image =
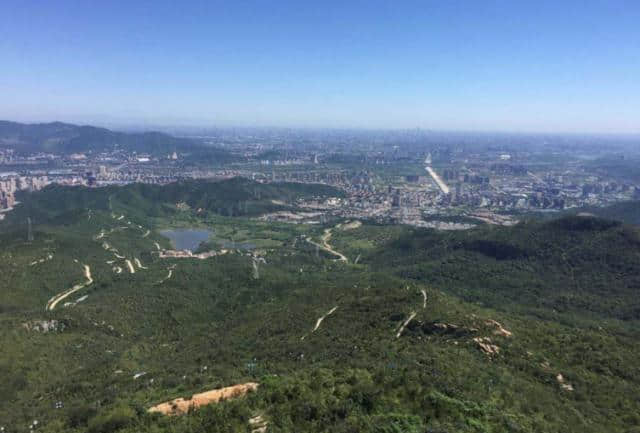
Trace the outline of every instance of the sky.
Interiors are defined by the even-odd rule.
[[[640,133],[640,1],[443,0],[335,1],[274,0],[266,1],[141,1],[1,0],[0,5],[0,118],[26,122],[59,120],[83,123],[215,126],[270,126],[348,128],[422,128],[435,130]]]

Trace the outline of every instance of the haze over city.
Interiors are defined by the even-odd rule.
[[[640,106],[640,3],[635,1],[437,2],[414,1],[320,2],[221,2],[206,1],[92,2],[70,1],[44,2],[11,0],[3,2],[0,18],[0,87],[2,91],[0,118],[26,122],[58,120],[112,126],[176,125],[189,126],[271,126],[329,128],[417,128],[441,130],[638,133]]]

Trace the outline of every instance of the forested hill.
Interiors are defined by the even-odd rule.
[[[22,203],[0,225],[0,391],[5,401],[0,406],[0,424],[8,432],[30,430],[51,433],[170,433],[276,432],[451,433],[567,433],[636,432],[640,424],[640,369],[637,361],[640,356],[640,240],[637,227],[593,217],[574,216],[548,221],[528,221],[512,227],[484,226],[465,231],[447,232],[358,221],[330,220],[323,224],[292,224],[251,218],[271,209],[296,208],[298,199],[337,196],[340,192],[323,185],[255,183],[245,178],[220,182],[190,181],[162,186],[136,185],[94,189],[53,187],[20,197]],[[148,412],[161,403],[248,382],[259,384],[255,392],[206,406],[177,417]],[[163,229],[207,229],[209,238],[198,247],[208,256],[173,255]],[[34,221],[32,236],[28,236],[24,218],[29,214]]]
[[[640,320],[640,232],[637,228],[614,221],[591,216],[577,216],[573,215],[549,221],[528,221],[515,226],[498,228],[487,226],[475,230],[445,233],[438,233],[431,230],[414,229],[393,240],[367,258],[374,263],[390,266],[396,275],[418,281],[429,281],[471,301],[478,301],[496,308],[511,309],[515,308],[529,312],[547,312],[574,314],[585,314],[624,320]]]
[[[617,203],[604,207],[585,207],[578,210],[572,210],[571,213],[589,213],[604,218],[621,221],[627,224],[640,225],[640,200],[636,200],[632,201],[626,201]]]
[[[112,210],[114,205],[127,210],[129,215],[143,219],[150,216],[169,216],[185,208],[196,210],[203,215],[210,213],[228,216],[254,216],[270,212],[294,208],[297,199],[325,199],[329,197],[343,197],[343,192],[333,187],[320,184],[280,183],[263,184],[244,178],[238,177],[220,181],[196,180],[187,180],[166,185],[134,184],[101,188],[71,187],[51,185],[40,191],[18,193],[18,199],[21,203],[6,217],[9,222],[16,221],[23,223],[25,218],[29,217],[36,222],[45,222],[57,217],[70,217],[74,211],[99,210]]]
[[[21,153],[42,152],[63,153],[86,152],[92,151],[97,152],[119,149],[141,153],[160,154],[176,151],[188,152],[201,150],[204,148],[199,142],[185,138],[179,138],[158,132],[127,133],[114,131],[104,128],[84,125],[82,126],[59,122],[28,124],[6,121],[0,121],[0,146],[10,147]],[[216,149],[221,159],[226,152],[220,149]]]
[[[640,226],[640,200],[630,200],[617,202],[603,206],[597,206],[591,205],[567,209],[558,213],[548,212],[531,212],[525,216],[537,220],[551,220],[566,216],[592,216],[620,222],[626,224]]]

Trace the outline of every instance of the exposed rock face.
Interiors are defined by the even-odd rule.
[[[192,409],[196,409],[202,406],[218,402],[222,400],[238,398],[244,396],[250,391],[255,391],[259,385],[258,383],[248,382],[250,383],[241,384],[214,390],[192,395],[190,399],[178,398],[152,407],[147,411],[152,412],[158,412],[167,415],[180,415],[188,413]]]
[[[473,339],[476,344],[486,355],[491,356],[499,354],[500,350],[500,347],[492,343],[491,339],[487,337],[477,337]]]
[[[485,325],[495,327],[494,334],[495,335],[506,337],[510,337],[513,335],[512,332],[506,329],[498,322],[492,319],[488,319],[485,323]]]
[[[560,385],[562,389],[566,390],[567,391],[573,391],[574,389],[572,385],[566,382],[562,374],[559,373],[556,377],[556,379]]]
[[[34,321],[22,323],[22,326],[29,331],[33,331],[45,333],[52,332],[60,332],[64,330],[67,325],[63,322],[56,320],[32,320]]]
[[[478,329],[474,328],[470,328],[462,326],[449,323],[441,322],[433,322],[429,323],[424,323],[422,326],[422,331],[426,334],[437,334],[448,335],[454,337],[462,337],[478,332]]]
[[[249,424],[251,429],[251,433],[265,433],[267,430],[268,423],[264,418],[262,415],[258,415],[249,419]]]

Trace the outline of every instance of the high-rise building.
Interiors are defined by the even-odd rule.
[[[0,191],[0,209],[7,209],[12,208],[15,204],[15,198],[13,192],[4,191]]]

